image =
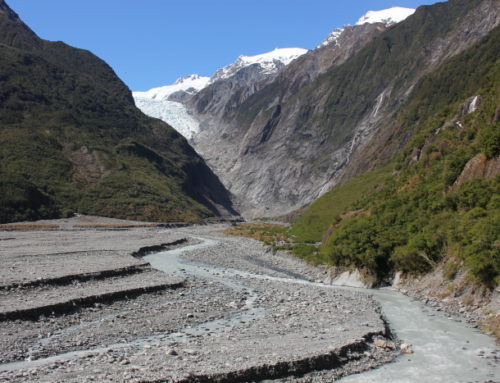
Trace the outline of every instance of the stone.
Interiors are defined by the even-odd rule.
[[[386,341],[382,339],[376,339],[374,343],[375,346],[381,348],[387,348],[388,346],[388,345],[387,341]]]
[[[174,356],[178,355],[177,351],[176,351],[173,349],[169,349],[164,352],[168,355],[170,355]]]
[[[404,343],[400,345],[400,350],[405,354],[413,354],[413,350],[411,349],[411,345],[406,343]]]

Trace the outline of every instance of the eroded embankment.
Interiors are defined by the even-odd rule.
[[[54,285],[46,284],[33,288],[18,288],[13,291],[6,289],[0,293],[0,321],[9,320],[36,320],[41,316],[57,316],[69,313],[99,304],[105,304],[132,298],[142,294],[150,293],[167,289],[182,288],[184,281],[179,278],[167,280],[164,275],[144,266],[142,271],[131,274],[116,274],[112,277],[103,278],[96,280],[90,280],[80,283],[68,285]]]
[[[143,294],[182,287],[185,281],[181,278],[173,278],[152,268],[147,262],[134,260],[130,256],[123,254],[115,254],[111,251],[88,251],[86,252],[54,253],[37,257],[32,255],[12,257],[4,260],[4,267],[8,269],[12,265],[17,266],[26,257],[24,275],[17,275],[18,281],[13,281],[9,284],[0,283],[0,321],[11,320],[36,320],[42,316],[57,316],[71,313],[98,304],[108,304],[115,301],[129,299]],[[40,258],[45,258],[44,267],[59,270],[59,275],[51,277],[38,277],[33,280],[29,275],[31,267],[35,267]],[[132,253],[133,256],[139,257],[156,249],[170,249],[187,242],[186,237],[174,241],[142,248]],[[105,257],[112,258],[105,262],[100,262],[86,267],[83,272],[77,273],[71,264],[75,256],[87,258],[91,263],[92,259]],[[112,268],[113,260],[117,263],[118,267]]]

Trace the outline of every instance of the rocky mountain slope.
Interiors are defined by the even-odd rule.
[[[187,103],[190,111],[203,121],[205,127],[194,139],[195,148],[207,161],[231,192],[241,198],[240,207],[247,216],[267,216],[285,213],[313,200],[338,183],[377,163],[397,152],[411,136],[403,136],[387,144],[398,125],[391,120],[408,98],[417,82],[448,58],[454,56],[478,41],[499,24],[497,0],[451,0],[445,3],[421,7],[404,21],[397,24],[389,23],[362,24],[342,29],[333,41],[302,56],[280,71],[274,80],[241,97],[231,92],[233,102],[222,102],[215,92],[209,94],[207,88],[193,96]]]
[[[135,219],[173,221],[197,220],[234,212],[227,191],[205,163],[176,131],[161,121],[149,118],[136,108],[130,91],[107,64],[89,52],[71,47],[61,42],[48,42],[37,37],[2,0],[0,2],[0,222],[61,216],[76,212]]]

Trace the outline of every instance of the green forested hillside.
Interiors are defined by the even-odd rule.
[[[500,135],[500,28],[496,28],[478,44],[446,62],[417,85],[407,103],[396,118],[401,133],[411,132],[413,137],[403,150],[381,168],[361,175],[334,189],[312,204],[304,214],[296,220],[291,231],[299,242],[324,240],[319,250],[308,255],[309,259],[334,265],[360,268],[380,281],[397,271],[415,274],[427,272],[443,261],[450,277],[461,267],[465,267],[476,282],[491,287],[500,283],[500,179],[499,173]],[[467,113],[473,96],[479,96],[476,111]]]
[[[224,206],[232,212],[228,194],[217,178],[188,144],[184,138],[163,122],[145,116],[135,106],[130,91],[107,64],[87,51],[74,48],[59,42],[49,42],[40,39],[0,0],[0,222],[63,216],[75,212],[136,219],[170,221],[194,221],[220,214],[216,206]]]

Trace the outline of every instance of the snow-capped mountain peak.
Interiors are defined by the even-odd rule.
[[[179,91],[183,91],[189,94],[195,94],[208,85],[210,81],[210,77],[206,77],[196,74],[192,74],[187,76],[179,78],[171,85],[164,86],[150,89],[150,90],[142,92],[133,92],[134,98],[142,98],[154,100],[166,100],[171,95]]]
[[[344,28],[336,28],[336,29],[332,31],[322,43],[315,48],[320,48],[325,46],[334,44],[338,44],[338,40],[344,30]]]
[[[306,49],[298,48],[277,48],[273,50],[273,51],[253,56],[245,56],[243,55],[239,57],[239,61],[240,60],[248,65],[256,63],[265,63],[275,61],[273,60],[279,61],[285,65],[289,64],[292,61],[296,58],[306,53],[307,51]]]
[[[293,60],[307,52],[307,49],[297,48],[278,48],[273,51],[258,55],[252,56],[248,56],[240,55],[233,63],[218,70],[212,77],[211,83],[212,82],[230,77],[243,68],[256,64],[259,64],[265,73],[272,73],[277,71],[282,67],[289,64]]]
[[[195,85],[200,83],[201,84],[205,83],[207,81],[207,77],[202,76],[198,74],[190,74],[190,75],[178,78],[174,83],[173,85],[178,85],[183,84],[189,86]]]
[[[383,23],[387,25],[387,26],[398,23],[404,20],[415,12],[416,9],[400,7],[392,7],[392,8],[376,11],[369,11],[359,19],[355,25],[357,26],[365,24]],[[342,34],[345,30],[345,28],[337,28],[332,31],[322,43],[315,48],[321,48],[330,45],[339,45],[339,40]]]
[[[399,7],[394,7],[378,11],[369,11],[364,15],[357,21],[356,25],[361,25],[367,23],[373,24],[374,23],[383,23],[389,25],[395,24],[400,22],[404,20],[415,12],[415,9],[409,8]]]

